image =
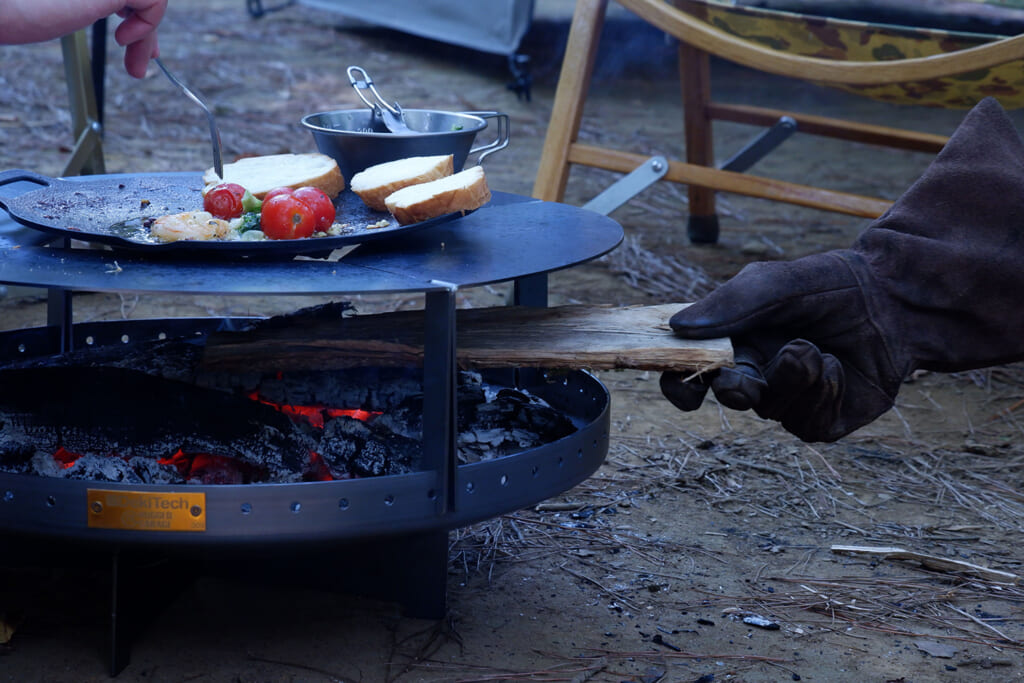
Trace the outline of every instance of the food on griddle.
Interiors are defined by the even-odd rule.
[[[334,223],[336,212],[330,197],[319,188],[306,186],[293,191],[289,188],[280,188],[270,191],[263,202],[260,214],[260,228],[268,239],[294,239],[310,237],[317,232],[326,233]]]
[[[369,207],[378,211],[387,211],[385,201],[388,196],[396,191],[409,186],[426,182],[453,175],[453,155],[444,155],[411,157],[382,163],[370,167],[353,175],[349,182],[350,188]]]
[[[244,187],[236,183],[222,183],[211,188],[206,188],[204,195],[204,209],[218,218],[226,220],[240,217],[243,213],[259,211],[261,202]]]
[[[204,200],[206,210],[163,216],[147,223],[152,236],[163,243],[184,240],[227,240],[296,239],[339,234],[344,226],[335,223],[336,213],[332,199],[318,187],[307,186],[296,189],[281,187],[268,191],[262,201],[240,186],[228,183],[217,186],[208,191]]]
[[[481,166],[477,166],[440,179],[406,187],[388,196],[386,200],[386,207],[402,226],[423,221],[450,213],[470,211],[478,208],[489,201],[491,197],[484,172]]]
[[[203,175],[204,193],[223,183],[234,183],[248,189],[255,197],[263,199],[270,190],[283,186],[295,189],[305,186],[318,187],[334,200],[345,187],[345,181],[335,160],[321,153],[308,153],[294,154],[284,154],[247,157],[223,166],[223,179],[217,175],[213,168],[207,169]]]
[[[150,226],[150,232],[157,239],[163,242],[173,242],[183,240],[207,240],[224,239],[230,236],[233,230],[228,221],[216,218],[207,211],[194,211],[162,216],[155,219]]]
[[[286,154],[246,158],[224,166],[225,181],[220,183],[211,168],[204,175],[203,209],[146,220],[152,237],[160,241],[296,239],[337,235],[347,226],[337,223],[333,200],[345,186],[335,161],[321,153],[308,154]],[[408,158],[372,167],[353,177],[352,189],[371,209],[390,212],[400,225],[407,225],[450,213],[474,210],[491,199],[483,169],[478,167],[452,175],[453,155]],[[391,223],[385,219],[365,227],[385,227]]]

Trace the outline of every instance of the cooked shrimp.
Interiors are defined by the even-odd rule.
[[[229,236],[231,229],[227,221],[215,218],[209,212],[201,211],[195,211],[162,216],[154,221],[150,228],[151,234],[162,242],[172,242],[182,240],[205,240],[222,239]]]

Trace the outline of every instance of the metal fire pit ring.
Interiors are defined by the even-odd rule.
[[[114,545],[147,544],[194,546],[348,541],[421,532],[446,531],[523,508],[558,494],[585,480],[601,465],[608,451],[610,413],[608,392],[598,379],[583,371],[551,374],[543,370],[519,369],[516,384],[572,417],[578,431],[557,441],[511,455],[455,467],[448,510],[439,505],[437,472],[426,470],[408,474],[326,482],[202,486],[126,484],[0,473],[0,514],[5,532],[37,535]],[[91,527],[90,490],[156,494],[193,493],[205,496],[205,529],[201,531],[159,531]],[[84,344],[176,337],[189,325],[180,319],[106,322],[75,326],[75,332]],[[20,349],[23,353],[52,346],[52,333],[47,327],[0,333],[0,349]],[[199,336],[213,326],[233,325],[233,320],[191,321],[202,326],[191,333]],[[508,372],[497,371],[484,379],[500,384]]]
[[[334,295],[412,292],[423,293],[428,331],[424,355],[424,470],[396,477],[303,484],[164,488],[206,494],[208,521],[204,534],[89,528],[87,502],[90,485],[121,489],[119,485],[0,474],[0,538],[10,562],[21,558],[35,566],[76,566],[87,559],[110,572],[110,673],[115,676],[128,662],[131,638],[145,615],[130,607],[149,604],[154,553],[190,575],[250,576],[265,568],[293,578],[300,567],[304,583],[312,585],[311,569],[322,572],[321,587],[399,603],[407,616],[440,619],[446,611],[449,530],[530,505],[570,488],[598,469],[608,450],[609,397],[601,382],[583,371],[559,377],[551,384],[543,371],[519,370],[519,386],[530,387],[555,407],[575,413],[579,431],[558,441],[508,457],[453,468],[455,297],[457,289],[512,281],[514,304],[546,306],[549,273],[600,257],[623,240],[623,228],[603,214],[494,191],[491,206],[465,217],[399,240],[383,240],[359,246],[338,263],[310,261],[226,263],[184,258],[148,259],[122,253],[57,245],[40,246],[39,231],[20,228],[0,213],[0,283],[48,288],[48,326],[0,333],[0,352],[10,361],[138,340],[200,336],[233,321],[216,319],[73,323],[72,297],[75,292],[113,292],[239,295]],[[26,183],[0,188],[0,195],[11,197],[34,188]],[[165,567],[160,576],[178,576]]]

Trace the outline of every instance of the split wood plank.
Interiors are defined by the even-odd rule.
[[[613,307],[599,306],[567,306],[544,308],[511,306],[477,309],[461,309],[456,312],[456,360],[461,368],[530,367],[601,370],[612,369],[700,372],[732,364],[732,347],[729,339],[687,340],[675,336],[668,325],[669,318],[686,304],[662,304],[650,306]],[[209,338],[204,351],[203,368],[209,371],[332,369],[361,366],[406,366],[422,364],[425,314],[422,309],[370,315],[335,316],[297,315],[286,324],[258,324],[249,331],[216,333]]]

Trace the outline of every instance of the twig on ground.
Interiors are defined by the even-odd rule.
[[[830,547],[832,553],[872,557],[886,559],[908,560],[918,562],[923,566],[934,570],[960,573],[981,578],[998,583],[1015,585],[1020,584],[1021,579],[1019,575],[985,567],[971,563],[916,552],[897,547],[877,547],[834,545]]]

